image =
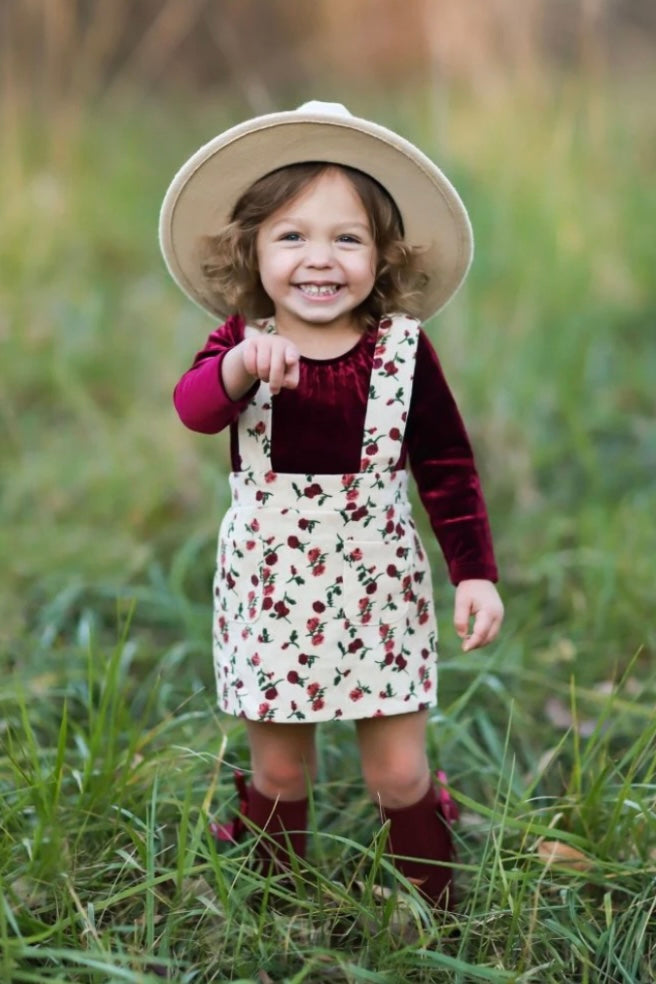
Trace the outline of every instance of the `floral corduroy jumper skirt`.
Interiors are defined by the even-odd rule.
[[[213,649],[219,707],[227,713],[253,720],[286,723],[365,718],[418,711],[437,702],[437,634],[429,563],[415,527],[408,498],[406,469],[397,469],[411,394],[419,326],[414,318],[394,314],[380,321],[371,375],[358,474],[286,474],[273,472],[270,462],[272,399],[268,384],[262,383],[239,419],[238,434],[242,470],[229,475],[233,501],[220,526],[214,587]],[[275,330],[272,321],[263,330]]]

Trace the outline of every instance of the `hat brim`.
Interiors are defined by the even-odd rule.
[[[227,224],[237,199],[258,179],[279,167],[300,162],[323,160],[356,168],[372,176],[390,193],[401,213],[407,244],[422,249],[421,265],[428,278],[422,297],[420,315],[424,321],[439,311],[455,294],[467,274],[473,256],[473,236],[467,212],[456,190],[439,168],[414,145],[384,127],[356,117],[294,111],[266,115],[235,126],[204,145],[184,164],[169,186],[162,205],[159,230],[161,249],[172,277],[190,298],[210,313],[223,319],[233,312],[221,298],[208,298],[198,257],[202,237],[215,234]]]

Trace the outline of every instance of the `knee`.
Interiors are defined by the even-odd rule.
[[[363,776],[370,796],[375,800],[390,808],[396,808],[410,805],[421,799],[427,791],[430,783],[430,775],[424,751],[420,753],[399,749],[384,757],[377,757],[363,761]]]
[[[302,758],[293,758],[269,757],[265,756],[264,760],[253,763],[253,782],[260,793],[273,799],[279,797],[284,800],[302,799],[307,793],[308,785],[312,783],[315,777],[315,766],[313,761],[309,762]]]

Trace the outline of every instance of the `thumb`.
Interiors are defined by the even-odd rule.
[[[463,638],[468,634],[470,614],[472,614],[470,601],[466,594],[462,593],[460,595],[456,593],[454,612],[454,626],[459,637]]]

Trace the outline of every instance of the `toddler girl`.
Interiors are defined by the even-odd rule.
[[[455,625],[467,652],[496,637],[503,614],[486,511],[467,435],[433,349],[419,324],[449,301],[466,275],[472,255],[471,229],[462,201],[440,170],[414,146],[383,127],[352,116],[341,105],[313,102],[293,111],[259,117],[226,131],[196,152],[174,179],[164,200],[160,228],[162,250],[173,277],[191,298],[222,321],[179,382],[173,399],[182,422],[192,430],[212,434],[231,427],[232,504],[220,527],[214,588],[214,659],[220,709],[245,720],[251,753],[252,782],[242,786],[241,812],[251,826],[266,832],[256,848],[262,861],[284,868],[291,851],[304,855],[308,785],[316,775],[315,728],[321,720],[354,719],[367,789],[390,827],[389,848],[401,871],[438,907],[451,905],[452,805],[444,787],[433,783],[424,742],[429,710],[436,703],[437,637],[429,562],[414,525],[406,489],[409,465],[455,586]],[[230,832],[235,838],[244,827],[238,820]]]

